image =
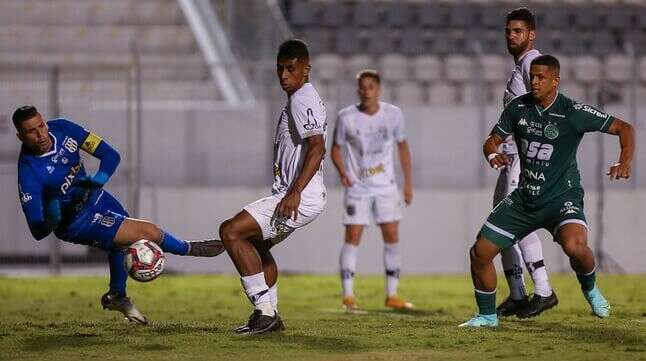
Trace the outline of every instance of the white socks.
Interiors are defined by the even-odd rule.
[[[341,250],[340,257],[341,281],[342,279],[343,296],[346,297],[353,296],[353,284],[356,266],[358,247],[349,243],[345,242],[344,243]]]
[[[510,295],[512,299],[517,300],[524,299],[527,295],[525,287],[523,273],[523,259],[518,244],[514,244],[513,246],[502,250],[501,255],[504,272],[510,289]]]
[[[552,290],[544,263],[542,247],[541,241],[535,232],[525,237],[519,244],[525,264],[532,278],[534,285],[534,293],[544,297],[550,296],[552,294]]]
[[[269,292],[270,302],[274,310],[277,312],[278,308],[277,309],[278,301],[278,296],[277,283],[276,283],[271,287],[269,288]]]
[[[264,275],[264,271],[260,273],[248,276],[241,277],[241,282],[244,288],[246,294],[249,299],[254,305],[256,309],[261,310],[264,315],[274,316],[275,312],[271,302],[269,287],[267,286]]]
[[[386,292],[388,297],[397,295],[397,289],[399,281],[400,270],[401,264],[399,254],[399,248],[397,243],[391,244],[386,243],[384,246],[384,252],[383,257],[386,276]]]

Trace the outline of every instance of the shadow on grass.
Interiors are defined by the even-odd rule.
[[[74,333],[62,335],[60,334],[37,335],[26,338],[23,342],[23,350],[28,351],[46,352],[49,351],[64,348],[79,348],[113,344],[114,340],[102,337],[98,334],[88,333]]]
[[[614,346],[620,345],[624,347],[646,351],[646,337],[643,330],[630,330],[605,324],[605,319],[598,322],[592,322],[588,325],[580,325],[566,324],[559,322],[531,321],[519,322],[515,327],[530,329],[532,333],[537,331],[542,335],[551,335],[556,339],[566,340],[572,342],[585,344],[594,343],[603,343]]]

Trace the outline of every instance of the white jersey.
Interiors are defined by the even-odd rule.
[[[287,104],[283,109],[277,125],[275,138],[273,159],[274,181],[272,188],[272,194],[286,194],[300,174],[308,147],[305,139],[311,136],[320,135],[327,136],[326,109],[315,88],[309,83],[305,83],[302,87],[288,97]],[[325,193],[323,178],[322,165],[302,192],[304,196]]]
[[[513,99],[530,91],[531,89],[530,66],[532,61],[542,53],[535,49],[531,49],[520,57],[515,63],[515,66],[507,83],[503,99],[503,105],[506,107]],[[517,147],[511,135],[506,138],[502,146],[502,150],[504,154],[518,154]]]
[[[379,109],[376,114],[370,115],[360,111],[357,105],[349,106],[339,111],[336,124],[334,142],[343,149],[345,170],[353,185],[346,191],[351,195],[385,194],[397,189],[393,161],[393,150],[396,142],[405,141],[404,122],[402,111],[396,106],[383,102],[379,102]]]

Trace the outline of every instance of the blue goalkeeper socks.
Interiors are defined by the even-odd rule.
[[[162,236],[161,241],[159,245],[165,253],[166,252],[178,255],[186,255],[189,250],[189,246],[188,242],[176,238],[171,234],[165,231],[162,231]]]
[[[116,294],[120,296],[126,296],[126,284],[128,276],[124,263],[126,251],[123,249],[119,249],[115,248],[110,251],[109,252],[108,256],[110,272],[110,285],[109,283],[110,292]]]

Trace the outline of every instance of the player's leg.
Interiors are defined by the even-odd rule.
[[[365,225],[361,224],[345,224],[345,239],[340,252],[339,263],[340,261],[340,275],[342,283],[342,288],[343,294],[342,305],[348,310],[353,310],[358,308],[354,292],[354,282],[358,253],[358,249],[363,231]]]
[[[527,304],[528,298],[524,280],[523,269],[523,259],[520,247],[516,243],[512,247],[506,248],[501,251],[501,260],[506,280],[511,294],[496,308],[499,316],[507,316],[516,315],[519,310]],[[500,171],[494,192],[494,197],[493,201],[494,207],[516,188],[517,188],[520,171],[520,164],[517,156],[510,155],[511,164]]]
[[[596,285],[595,261],[594,254],[587,244],[587,226],[578,222],[571,222],[559,225],[555,238],[569,258],[572,269],[575,271],[584,296],[590,305],[595,315],[602,318],[609,316],[611,307]]]
[[[339,257],[340,269],[340,274],[343,294],[342,305],[347,310],[354,310],[359,308],[354,293],[354,281],[359,247],[364,227],[369,224],[370,216],[370,209],[373,201],[373,197],[363,196],[361,197],[350,195],[346,191],[344,202],[345,210],[343,218],[343,223],[345,227],[344,243],[341,248]]]
[[[101,299],[101,303],[104,309],[122,312],[124,316],[127,320],[145,325],[149,322],[144,315],[136,308],[126,293],[126,284],[128,276],[127,272],[124,266],[125,253],[125,249],[115,247],[108,251],[108,257],[110,273],[109,291],[104,294]]]
[[[558,304],[558,299],[550,284],[543,260],[542,243],[535,232],[532,232],[519,243],[526,265],[534,283],[534,294],[530,300],[522,307],[518,311],[517,316],[520,318],[525,318],[537,316],[541,313],[554,307]]]
[[[154,223],[145,220],[130,218],[126,218],[120,226],[114,239],[114,244],[119,247],[126,247],[139,240],[144,239],[152,241],[158,244],[163,251],[176,255],[189,256],[211,257],[216,256],[224,252],[224,247],[221,241],[217,240],[193,241],[188,241],[179,239],[169,232],[162,229]]]

